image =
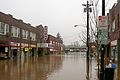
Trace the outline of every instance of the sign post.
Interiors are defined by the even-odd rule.
[[[101,59],[101,63],[100,76],[100,80],[104,80],[104,59],[105,49],[106,51],[105,45],[108,44],[108,39],[107,41],[108,37],[108,26],[107,28],[108,24],[108,17],[106,16],[99,16],[99,22],[98,35],[98,43],[100,46]],[[98,66],[99,66],[99,65],[98,64]]]
[[[107,37],[108,39],[108,27],[106,26],[108,26],[107,22],[108,18],[107,16],[99,16],[99,21],[98,34],[98,44],[105,44],[105,46],[108,42]]]

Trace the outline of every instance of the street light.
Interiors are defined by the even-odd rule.
[[[74,27],[80,26],[83,27],[87,28],[85,24],[80,24],[82,25],[74,25]]]
[[[79,25],[74,25],[74,27],[77,27]]]

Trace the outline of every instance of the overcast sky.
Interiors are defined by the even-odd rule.
[[[82,33],[81,32],[86,28],[82,27],[74,28],[74,25],[77,24],[85,24],[83,17],[85,13],[83,13],[83,8],[85,8],[81,5],[84,3],[85,4],[87,0],[1,0],[0,3],[0,11],[4,13],[13,15],[14,17],[18,19],[22,19],[25,23],[29,23],[34,26],[36,26],[40,24],[43,24],[43,26],[48,26],[48,33],[54,36],[59,32],[63,39],[65,44],[70,44],[76,41],[78,41],[80,40],[78,35]],[[107,9],[111,8],[111,7],[115,1],[116,2],[118,0],[106,0],[107,5]],[[101,6],[98,7],[101,9]],[[102,3],[100,2],[99,2],[100,4]]]

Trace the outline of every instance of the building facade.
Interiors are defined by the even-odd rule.
[[[111,8],[113,9],[110,9],[109,14],[109,21],[108,19],[109,23],[109,34],[110,42],[111,52],[110,50],[111,54],[110,56],[115,59],[117,60],[117,51],[116,53],[117,49],[117,42],[120,35],[119,32],[120,27],[119,29],[119,23],[118,25],[119,21],[118,23],[119,18],[119,14],[116,9],[116,5],[118,4],[113,4],[115,5]]]
[[[25,23],[21,20],[20,20],[13,18],[13,16],[9,14],[5,14],[1,12],[0,13],[0,55],[3,56],[7,57],[11,58],[9,57],[14,57],[19,55],[20,56],[24,54],[27,55],[29,54],[26,53],[32,53],[30,54],[29,55],[33,55],[34,54],[37,47],[36,36],[36,28],[32,26],[29,24]]]
[[[45,55],[48,51],[46,50],[49,50],[48,47],[49,40],[51,40],[51,37],[48,38],[48,27],[46,26],[44,27],[41,25],[35,27],[28,23],[23,22],[23,20],[14,18],[13,16],[9,14],[5,14],[1,12],[0,13],[0,57],[10,58],[13,57],[20,57],[24,55],[29,55],[29,56],[37,54],[41,54],[45,53]],[[56,43],[60,43],[57,45],[63,44],[63,42],[58,40],[58,39],[52,36],[53,40],[55,40]],[[58,48],[56,45],[55,48],[56,46],[58,50]]]
[[[108,19],[109,26],[109,30],[110,44],[111,52],[110,50],[111,54],[110,57],[116,61],[117,65],[117,78],[116,76],[117,79],[115,80],[120,80],[120,0],[118,0],[118,3],[114,4],[112,8],[111,10],[110,8],[109,15],[109,21]]]
[[[57,54],[55,53],[59,54],[62,53],[64,49],[63,48],[63,42],[61,38],[52,36],[53,35],[48,35],[48,41],[47,39],[48,45],[48,53],[50,53],[55,54],[53,53]]]

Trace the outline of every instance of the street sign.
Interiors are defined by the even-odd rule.
[[[108,16],[99,16],[99,21],[98,34],[98,44],[107,44],[108,42]]]
[[[101,27],[103,29],[107,29],[108,23],[108,17],[106,16],[99,16],[99,27]]]
[[[98,28],[98,44],[107,44],[108,42],[108,30],[106,29]]]

